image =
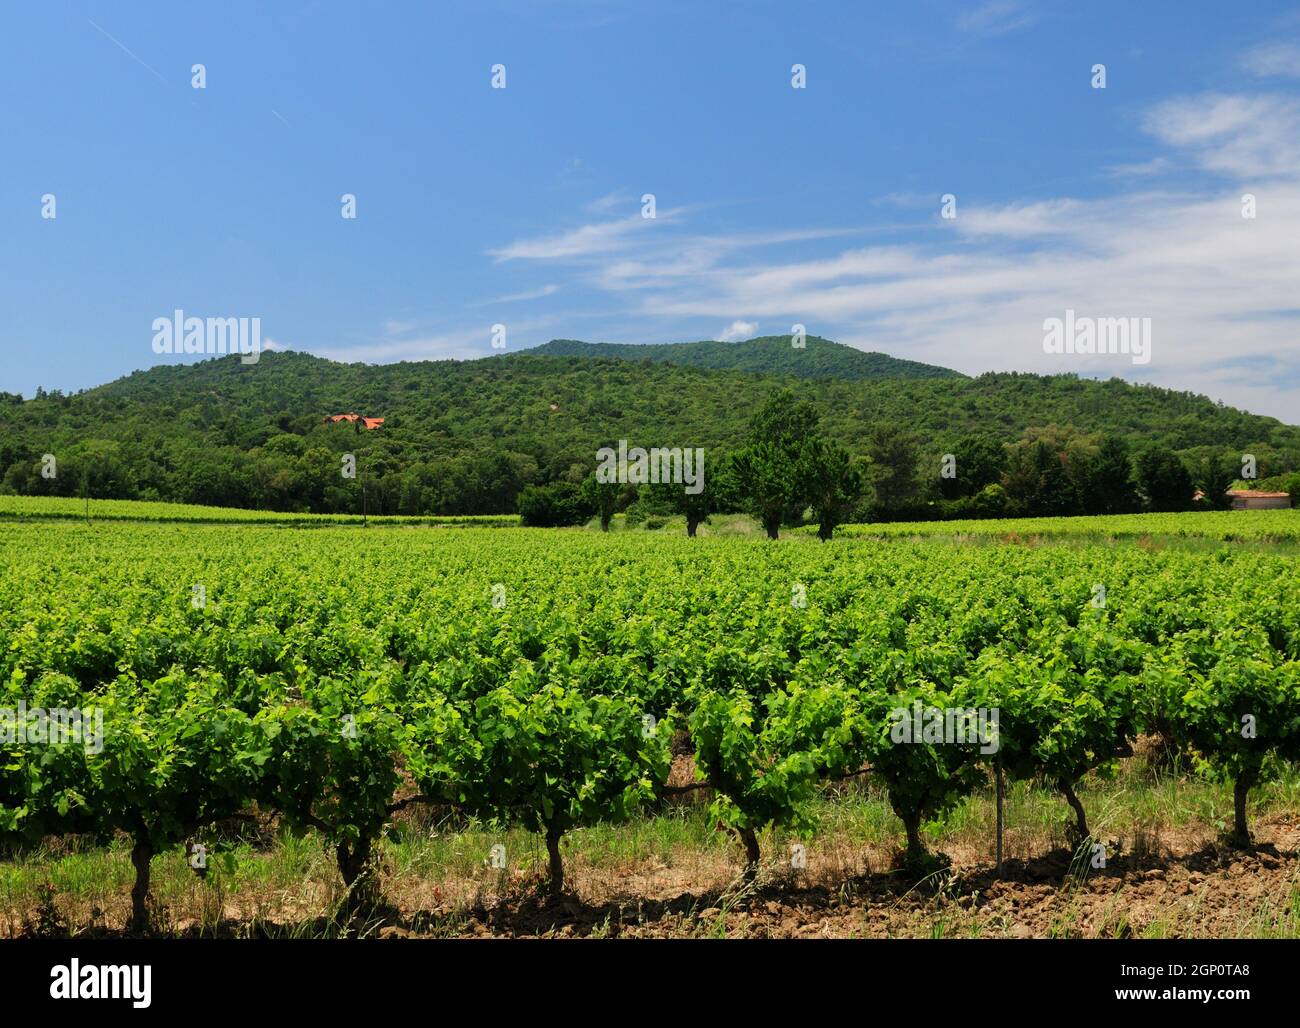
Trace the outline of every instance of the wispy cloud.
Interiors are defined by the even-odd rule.
[[[1292,178],[1300,171],[1300,100],[1289,96],[1263,95],[1210,95],[1166,101],[1158,106],[1145,118],[1145,128],[1160,141],[1187,151],[1206,169],[1245,180],[1276,176]]]
[[[538,299],[553,295],[560,290],[560,286],[555,284],[547,284],[535,289],[521,291],[494,298],[488,301],[483,301],[479,306],[502,303],[509,303],[527,301]]]
[[[623,191],[613,191],[592,201],[586,205],[586,209],[589,213],[598,214],[608,214],[621,206],[632,206],[635,202],[635,197],[630,193]]]
[[[506,319],[493,316],[485,317],[482,323],[469,323],[450,330],[429,331],[429,322],[387,320],[373,336],[342,342],[300,344],[291,348],[304,350],[324,358],[345,363],[384,363],[406,360],[469,360],[526,348],[546,340],[542,334],[563,327],[568,328],[581,319],[572,312]],[[507,345],[504,351],[492,348],[493,322],[505,323]],[[391,326],[402,326],[406,331],[393,333]],[[292,347],[276,344],[284,350]]]
[[[490,255],[501,261],[515,259],[546,259],[586,257],[616,251],[632,234],[648,232],[661,225],[671,223],[683,213],[680,209],[657,211],[657,217],[652,219],[642,217],[639,213],[622,219],[589,224],[558,234],[529,239],[518,240],[502,248],[489,251]]]
[[[1000,36],[1030,26],[1038,15],[1021,0],[986,0],[988,1],[959,15],[955,22],[956,28],[960,31],[986,37]]]
[[[969,235],[1000,236],[1006,238],[1030,238],[1050,236],[1077,236],[1081,227],[1079,214],[1083,205],[1080,201],[1066,198],[996,207],[974,208],[963,212],[954,222],[959,231]]]
[[[905,208],[937,208],[941,199],[937,194],[926,194],[914,192],[892,192],[873,198],[870,202],[877,206],[884,205]]]
[[[569,266],[582,284],[602,290],[619,305],[609,320],[619,325],[730,323],[719,338],[752,336],[759,322],[805,323],[811,332],[968,371],[1009,370],[1117,375],[1205,393],[1249,409],[1296,421],[1296,372],[1296,341],[1300,321],[1294,283],[1300,280],[1300,248],[1294,244],[1300,219],[1300,100],[1277,95],[1209,94],[1165,101],[1140,122],[1161,151],[1147,163],[1140,190],[1123,188],[1103,198],[1051,197],[1013,204],[963,206],[950,231],[913,232],[905,244],[857,246],[832,254],[805,254],[798,245],[862,231],[813,229],[765,233],[660,236],[617,225],[594,240],[581,229],[552,238],[547,245],[519,241],[508,252],[553,256],[556,268]],[[1154,337],[1152,363],[1138,368],[1123,357],[1064,358],[1043,353],[1043,321],[1067,309],[1099,317],[1151,317]],[[1180,173],[1190,167],[1211,173],[1217,181],[1191,187]],[[1241,194],[1257,194],[1258,217],[1242,218]],[[1265,365],[1276,373],[1252,373]]]
[[[1247,70],[1262,77],[1278,76],[1300,78],[1300,42],[1274,42],[1255,47],[1244,54],[1240,62]]]
[[[487,356],[494,352],[491,348],[490,326],[486,324],[453,331],[414,335],[403,339],[385,338],[390,335],[387,328],[376,338],[350,342],[298,347],[324,358],[345,363],[383,363],[404,360],[468,359]]]
[[[1159,156],[1146,161],[1120,164],[1111,166],[1106,169],[1108,173],[1118,176],[1149,176],[1162,173],[1170,169],[1171,163],[1167,157]]]

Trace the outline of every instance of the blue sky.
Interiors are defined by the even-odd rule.
[[[834,340],[965,370],[1076,371],[1188,389],[1300,423],[1300,15],[1293,4],[992,2],[830,3],[483,0],[462,4],[40,3],[9,6],[0,38],[3,156],[0,166],[0,390],[82,389],[156,363],[150,323],[160,315],[257,316],[273,344],[356,362],[489,356],[491,325],[504,323],[510,351],[560,337],[620,343],[785,334],[795,322]],[[1043,322],[1069,308],[1084,316],[1152,318],[1152,361],[1043,353]],[[357,219],[340,217],[341,194],[357,196]],[[944,193],[957,196],[957,218],[939,217]],[[791,89],[792,64],[806,66],[807,89]],[[492,65],[506,65],[506,89],[491,89]],[[655,194],[657,218],[641,218],[642,194]],[[193,63],[206,65],[206,89],[191,88]],[[1095,63],[1106,64],[1106,89],[1091,88]],[[43,195],[56,196],[57,218],[41,218]],[[1246,192],[1256,196],[1257,217],[1240,216]]]

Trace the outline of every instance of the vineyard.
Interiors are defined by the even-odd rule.
[[[840,525],[835,531],[843,537],[866,539],[955,539],[997,542],[1082,540],[1087,541],[1163,539],[1292,544],[1300,542],[1300,510],[1262,510],[1249,512],[1210,511],[1041,518],[1003,518],[925,522],[900,522]],[[346,525],[406,526],[519,527],[519,515],[382,515],[293,513],[134,500],[90,500],[62,497],[0,495],[0,520],[86,520],[88,510],[91,521],[162,522],[205,524],[260,524],[299,527]],[[814,526],[795,529],[794,534],[815,534]],[[675,531],[682,519],[669,519]]]
[[[290,532],[263,525],[124,525],[54,522],[0,523],[0,733],[5,710],[96,711],[82,738],[0,735],[0,859],[55,837],[131,840],[133,927],[148,925],[152,862],[210,837],[211,826],[259,815],[328,845],[352,909],[383,902],[373,866],[384,837],[401,812],[425,806],[544,839],[550,891],[565,890],[563,838],[576,830],[620,825],[688,792],[708,800],[711,818],[734,835],[738,878],[751,880],[766,858],[759,839],[772,826],[806,832],[811,808],[828,788],[864,777],[884,790],[896,819],[900,866],[918,878],[944,866],[922,829],[1001,775],[1010,787],[1033,781],[1054,789],[1081,850],[1094,838],[1079,782],[1112,769],[1140,737],[1156,737],[1207,778],[1232,783],[1232,843],[1250,844],[1252,791],[1300,758],[1300,577],[1294,557],[1225,546],[1210,554],[1099,546],[955,548],[914,541],[701,539],[516,530]],[[684,758],[693,780],[670,777]]]
[[[169,522],[221,524],[274,524],[301,527],[363,524],[499,527],[519,525],[519,518],[515,515],[414,516],[392,515],[366,517],[361,514],[324,514],[263,511],[173,503],[129,500],[85,500],[63,497],[0,495],[0,519],[38,519]]]
[[[957,538],[967,540],[1009,541],[1038,540],[1097,540],[1180,539],[1224,542],[1295,543],[1300,541],[1300,511],[1280,509],[1251,511],[1202,511],[1187,513],[1150,513],[1042,518],[999,518],[991,519],[844,525],[836,531],[853,538],[902,539]]]

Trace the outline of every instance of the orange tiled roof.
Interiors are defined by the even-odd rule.
[[[1290,493],[1284,492],[1263,491],[1255,490],[1228,490],[1227,495],[1239,498],[1268,498],[1272,499],[1279,498],[1289,498]]]
[[[346,421],[354,423],[360,421],[368,431],[378,428],[385,422],[386,418],[375,418],[363,416],[355,413],[346,413],[326,416],[325,421],[337,423],[341,421]]]

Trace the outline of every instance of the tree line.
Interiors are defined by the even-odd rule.
[[[923,439],[899,425],[883,422],[871,426],[858,457],[826,433],[817,406],[778,389],[752,418],[744,447],[711,456],[703,491],[689,496],[679,484],[629,485],[598,483],[593,475],[574,474],[565,480],[524,488],[518,506],[525,524],[544,526],[574,525],[596,518],[607,531],[616,512],[654,526],[663,515],[685,515],[688,536],[713,513],[747,512],[761,524],[768,537],[776,540],[782,527],[813,523],[821,540],[830,540],[837,524],[856,522],[1114,514],[1229,508],[1227,492],[1242,475],[1242,455],[1211,451],[1192,461],[1157,443],[1135,450],[1122,435],[1082,432],[1068,425],[1031,428],[1008,444],[986,434],[964,436],[948,454],[929,453]],[[1300,472],[1272,475],[1267,484],[1300,497]]]

